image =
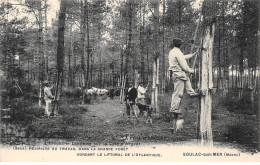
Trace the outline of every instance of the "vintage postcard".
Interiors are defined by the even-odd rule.
[[[259,85],[259,48],[260,16],[258,0],[93,0],[0,0],[0,113],[1,121],[0,162],[6,162],[256,162],[260,162]]]

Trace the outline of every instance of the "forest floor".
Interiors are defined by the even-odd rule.
[[[42,116],[42,113],[35,115],[25,122],[21,123],[9,124],[9,127],[13,125],[12,130],[17,129],[10,138],[3,138],[3,132],[6,132],[6,128],[2,125],[2,144],[17,144],[21,143],[38,144],[42,144],[46,142],[46,138],[50,143],[65,142],[72,142],[82,144],[89,142],[94,142],[102,144],[135,143],[139,143],[144,145],[155,144],[174,144],[179,145],[186,144],[190,145],[191,144],[195,145],[198,143],[196,137],[196,100],[189,100],[194,103],[193,108],[189,108],[186,115],[184,127],[182,130],[173,132],[169,129],[173,126],[170,119],[162,115],[153,115],[153,124],[146,124],[146,120],[144,116],[138,117],[138,122],[134,117],[127,121],[124,115],[125,107],[118,99],[108,99],[101,99],[98,101],[91,104],[75,106],[69,103],[62,106],[60,111],[61,117],[53,118],[48,119]],[[239,149],[242,152],[249,152],[254,153],[256,150],[257,124],[255,115],[250,115],[231,113],[225,109],[219,107],[215,112],[213,109],[212,122],[213,135],[214,141],[214,145],[219,147]],[[44,112],[43,108],[32,111],[39,111]]]

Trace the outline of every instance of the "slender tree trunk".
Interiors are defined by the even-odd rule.
[[[228,46],[227,48],[228,44],[226,33],[225,20],[225,7],[226,3],[224,2],[222,2],[222,19],[223,23],[222,21],[223,26],[222,33],[222,37],[224,38],[223,41],[223,49],[222,53],[223,51],[224,65],[224,75],[223,88],[224,92],[223,90],[223,95],[225,98],[228,94],[229,88],[229,67]]]
[[[47,0],[44,0],[45,5],[44,6],[45,10],[44,15],[45,13],[45,37],[44,52],[44,58],[45,66],[44,64],[45,68],[44,69],[45,73],[44,73],[47,80],[48,80],[48,58],[47,45],[48,33],[47,29],[48,31],[47,22]]]
[[[101,89],[102,85],[102,76],[103,78],[102,69],[102,62],[101,51],[98,52],[100,52],[99,63],[99,86]]]
[[[257,104],[256,103],[257,108],[256,106],[257,111],[256,113],[258,124],[258,152],[260,149],[260,123],[259,125],[260,121],[260,110],[259,105],[260,101],[260,97],[258,97]],[[256,72],[255,75],[256,73],[255,77],[256,81],[255,79],[255,88],[256,94],[260,94],[258,93],[259,87],[259,67],[258,67],[255,72]],[[256,55],[259,55],[255,57],[257,58],[256,59],[255,62],[257,65],[259,61],[260,48],[259,45],[257,46]],[[260,31],[260,17],[258,17],[258,31]],[[258,41],[257,39],[258,44],[260,43],[260,37],[258,37]],[[258,12],[259,14],[259,9]],[[256,68],[256,65],[255,66]]]
[[[244,57],[243,53],[243,48],[241,48],[241,53],[239,57],[240,57],[239,66],[239,79],[238,83],[239,93],[239,98],[242,98],[243,94],[244,82],[244,74],[243,76],[244,72],[244,65],[243,67],[244,63],[243,64]]]
[[[144,41],[143,37],[144,33],[145,19],[144,21],[145,16],[144,18],[145,12],[145,6],[143,6],[143,1],[141,0],[140,3],[140,18],[142,23],[140,23],[140,45],[141,61],[141,78],[144,83]],[[143,16],[142,13],[142,6],[143,8]]]
[[[93,56],[94,50],[92,50],[90,54],[90,60],[91,62],[90,67],[90,87],[94,86],[93,85],[93,73],[94,61],[94,57]],[[94,37],[93,35],[93,37],[93,44],[95,40]]]
[[[239,71],[242,75],[244,71],[244,61],[243,63],[244,57],[244,53],[243,49],[245,48],[241,48],[240,54],[241,52],[239,62]]]
[[[147,68],[147,84],[150,80],[149,79],[150,70],[149,57],[149,44],[147,41],[146,48],[146,54]]]
[[[85,77],[85,39],[86,23],[86,4],[85,2],[86,0],[83,2],[83,0],[81,0],[81,22],[80,26],[81,42],[81,69],[83,78],[82,82],[83,88],[85,85],[85,81],[84,83]]]
[[[28,67],[28,82],[30,82],[30,60],[29,59],[31,58],[27,58],[28,65],[27,63]]]
[[[87,15],[86,13],[87,19],[86,17],[87,30],[86,28],[87,32],[86,31],[87,35],[87,68],[86,83],[86,88],[90,87],[89,86],[89,74],[90,70],[89,72],[90,66],[89,68],[90,63],[89,59],[90,61],[90,39],[89,35],[90,31],[89,20],[89,5],[87,0],[85,0],[85,1],[87,8]]]
[[[162,50],[163,48],[162,53],[163,53],[162,56],[162,73],[163,71],[162,78],[162,94],[166,93],[165,92],[165,69],[166,71],[165,64],[165,10],[166,6],[165,4],[165,0],[163,0],[163,24],[162,31],[163,35],[163,39],[162,43],[163,41]]]
[[[160,2],[156,1],[154,3],[154,16],[155,14],[154,23],[154,49],[155,51],[153,59],[153,83],[152,102],[151,102],[154,107],[156,108],[156,112],[159,114],[158,98],[159,86],[159,51],[158,47],[159,41],[158,42],[159,36],[159,3]]]
[[[72,44],[72,48],[71,48],[73,52],[73,74],[72,81],[73,87],[75,87],[77,80],[77,60],[78,56],[77,53],[74,53],[74,44]],[[74,34],[73,37],[74,39]]]
[[[86,103],[85,102],[85,90],[86,86],[85,79],[86,75],[85,66],[85,51],[86,53],[85,48],[86,48],[85,44],[85,40],[86,24],[86,9],[87,7],[86,0],[84,0],[84,3],[83,0],[81,0],[81,20],[80,27],[81,43],[81,66],[82,82],[82,91],[83,89],[82,94],[83,92],[82,100],[82,104]]]
[[[221,84],[221,76],[222,78],[221,69],[221,38],[220,33],[221,35],[220,31],[220,27],[219,26],[218,37],[218,50],[217,63],[218,61],[217,65],[218,69],[217,76],[217,89],[220,90],[222,89]]]
[[[133,0],[129,0],[128,3],[128,20],[129,18],[128,27],[128,39],[127,48],[126,59],[124,72],[127,77],[126,80],[126,84],[128,84],[128,70],[129,58],[131,55],[132,49],[131,45],[132,39],[132,12],[133,8],[132,6]]]
[[[44,81],[43,66],[43,54],[44,56],[43,51],[43,21],[42,14],[41,1],[38,1],[37,4],[37,8],[39,17],[38,32],[38,43],[39,41],[38,45],[39,59],[39,105],[40,108],[42,104],[42,89],[41,87],[43,79]]]
[[[239,69],[237,63],[236,65],[236,71],[235,84],[235,88],[237,91],[238,87],[238,79],[239,75],[238,72],[239,74]]]
[[[66,5],[66,0],[62,0],[60,4],[60,9],[58,27],[58,37],[57,56],[57,76],[55,94],[54,107],[54,114],[56,115],[58,114],[59,106],[60,95],[62,91],[63,74],[64,56],[64,37],[65,29]]]
[[[179,13],[178,18],[178,35],[180,39],[182,35],[181,34],[181,26],[182,14],[182,10],[181,12],[182,8],[182,0],[179,0],[178,3],[178,11],[179,11],[178,15]]]
[[[69,62],[69,72],[68,70],[69,74],[68,81],[68,86],[72,86],[74,83],[73,72],[71,68],[72,59],[70,58],[74,57],[74,46],[73,42],[74,44],[73,38],[73,34],[72,29],[73,25],[71,25],[70,30],[70,47]]]
[[[121,50],[120,57],[120,76],[124,75],[123,74],[123,60],[124,62],[123,56],[124,52],[122,48]],[[120,80],[121,80],[121,79],[120,78]]]

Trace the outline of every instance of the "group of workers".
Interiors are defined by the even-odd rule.
[[[174,84],[174,90],[172,96],[171,102],[171,106],[169,112],[173,114],[173,127],[176,127],[176,123],[178,119],[178,116],[181,116],[182,112],[180,105],[184,91],[184,88],[191,98],[200,94],[193,90],[190,80],[187,74],[194,73],[194,69],[189,67],[185,59],[189,59],[195,56],[197,52],[188,55],[184,55],[180,49],[181,45],[184,44],[182,40],[178,38],[174,38],[172,42],[173,46],[169,53],[169,70],[171,73]],[[143,82],[139,83],[137,90],[134,86],[133,81],[129,80],[128,83],[129,87],[125,97],[125,101],[127,104],[127,116],[130,117],[131,115],[131,111],[136,102],[140,104],[145,104],[145,94],[147,90],[147,86],[145,89],[143,86]],[[54,98],[51,92],[51,88],[49,82],[45,80],[44,85],[45,85],[44,92],[44,97],[46,104],[45,113],[49,118],[51,114],[51,103]]]
[[[188,76],[188,74],[194,73],[194,68],[190,68],[188,65],[186,60],[191,58],[195,56],[198,52],[192,53],[193,54],[184,55],[180,49],[181,45],[182,47],[183,42],[182,40],[178,38],[174,38],[172,42],[173,47],[172,48],[169,53],[169,70],[171,73],[174,84],[174,90],[172,95],[171,104],[169,111],[172,115],[173,125],[173,129],[176,128],[176,124],[178,120],[183,118],[183,113],[181,109],[180,108],[180,104],[183,96],[184,90],[184,88],[190,97],[194,97],[199,96],[199,93],[195,92],[191,85],[190,79]],[[140,86],[140,92],[139,91],[139,86],[137,91],[133,86],[133,82],[131,80],[129,83],[129,88],[127,94],[126,100],[129,101],[127,112],[128,118],[130,115],[130,111],[135,103],[136,98],[141,92],[142,91],[146,92],[146,88],[144,91],[142,86]],[[142,99],[145,97],[140,95]]]
[[[145,95],[148,85],[145,89],[143,86],[143,82],[140,82],[138,88],[135,88],[132,80],[129,80],[128,83],[129,87],[127,91],[125,96],[126,110],[127,117],[130,118],[131,116],[131,111],[134,116],[136,116],[137,115],[134,109],[134,106],[137,104],[145,104]]]

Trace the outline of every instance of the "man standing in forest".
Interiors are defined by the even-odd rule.
[[[135,88],[132,80],[130,80],[128,81],[129,85],[129,88],[127,92],[126,93],[125,99],[126,105],[127,117],[130,118],[132,112],[133,113],[134,113],[135,117],[137,115],[135,111],[134,111],[134,107],[132,107],[136,104],[135,103],[138,93],[136,88]]]
[[[187,92],[191,97],[200,95],[197,93],[192,89],[190,80],[188,76],[187,77],[187,73],[194,73],[194,69],[189,67],[185,59],[189,59],[195,56],[196,52],[192,54],[186,55],[185,55],[181,52],[180,48],[182,44],[182,40],[178,38],[174,38],[173,41],[173,49],[170,51],[169,56],[169,71],[171,72],[174,84],[174,90],[172,96],[170,112],[174,115],[173,128],[175,128],[179,113],[180,115],[182,114],[182,110],[180,110],[180,105],[184,91],[184,87],[185,88]]]
[[[137,102],[141,104],[145,104],[145,94],[147,90],[147,86],[145,89],[143,86],[143,82],[140,82],[138,87],[137,90],[138,91]]]
[[[44,98],[46,105],[45,110],[45,114],[47,117],[48,118],[50,117],[51,111],[51,103],[54,98],[54,97],[51,92],[52,86],[51,88],[48,81],[44,81],[44,87],[45,85],[44,90]]]

